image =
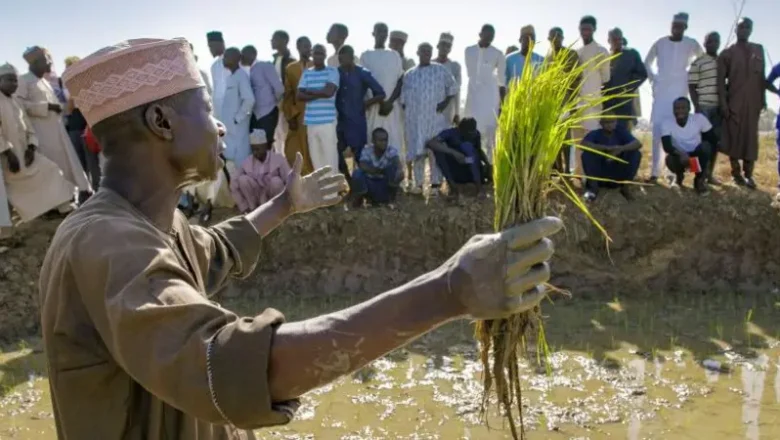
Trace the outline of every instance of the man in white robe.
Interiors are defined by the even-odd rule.
[[[13,96],[18,87],[18,72],[11,64],[0,65],[0,154],[2,182],[0,184],[0,227],[11,226],[7,203],[11,204],[25,223],[53,209],[57,209],[63,214],[72,210],[71,199],[73,195],[73,185],[65,180],[56,164],[37,152],[38,143],[31,123],[23,108]]]
[[[478,44],[465,48],[465,61],[467,73],[469,80],[464,116],[474,118],[477,122],[486,154],[492,165],[498,114],[501,103],[506,92],[505,76],[506,66],[506,58],[502,51],[491,45],[494,39],[495,33],[493,26],[488,24],[483,26]]]
[[[225,160],[225,167],[219,172],[215,181],[206,183],[206,201],[200,216],[201,223],[205,224],[210,221],[213,207],[220,192],[225,190],[235,171],[251,153],[250,140],[250,119],[255,99],[248,74],[240,67],[241,53],[238,48],[230,48],[225,51],[223,58],[224,66],[230,74],[225,80],[225,94],[220,107],[215,107],[216,117],[225,125],[226,131],[223,140],[225,148],[222,153]]]
[[[454,40],[454,36],[450,33],[442,33],[439,38],[439,42],[437,46],[438,53],[435,61],[449,70],[455,79],[455,85],[457,92],[454,98],[452,99],[443,113],[449,123],[454,126],[458,124],[460,119],[460,93],[462,82],[462,69],[460,64],[456,61],[454,61],[449,58]]]
[[[37,151],[52,161],[62,171],[64,178],[79,190],[82,199],[91,192],[91,188],[81,163],[66,131],[62,118],[63,108],[49,83],[43,76],[51,69],[52,61],[49,52],[42,48],[36,46],[27,50],[23,55],[29,66],[29,72],[19,77],[19,82],[16,98],[22,106],[30,120],[39,142]]]
[[[225,50],[225,44],[222,33],[218,31],[214,31],[207,34],[207,41],[210,52],[215,59],[211,66],[212,92],[212,101],[215,109],[220,108],[225,95],[226,80],[230,76],[230,72],[224,67],[223,58]]]
[[[401,100],[405,108],[405,121],[404,125],[407,150],[406,155],[407,163],[413,163],[413,184],[410,189],[414,194],[422,194],[423,190],[424,171],[425,159],[431,156],[426,148],[426,144],[439,133],[450,126],[446,120],[443,112],[457,93],[454,78],[448,69],[437,63],[431,63],[433,48],[429,43],[422,43],[418,49],[418,53],[420,64],[406,73],[403,80]],[[441,173],[433,161],[429,160],[431,171],[431,194],[436,196],[441,180]]]
[[[403,111],[399,101],[401,81],[404,73],[403,62],[399,53],[385,47],[389,33],[388,25],[378,22],[374,27],[373,34],[375,41],[374,49],[366,51],[360,56],[360,65],[369,70],[386,93],[386,99],[379,105],[371,106],[367,112],[367,133],[372,133],[377,128],[384,128],[388,133],[388,143],[400,151],[404,151],[403,138]]]
[[[327,43],[331,45],[334,49],[333,54],[327,58],[326,65],[330,67],[338,68],[340,64],[338,58],[340,49],[345,45],[349,34],[348,27],[345,25],[340,23],[336,23],[331,26],[326,36]]]
[[[689,15],[682,12],[674,16],[671,28],[671,34],[656,41],[650,49],[645,60],[646,69],[653,91],[653,103],[651,121],[653,130],[652,149],[652,165],[650,181],[655,182],[661,173],[664,156],[661,141],[662,136],[661,127],[665,120],[674,118],[673,111],[673,103],[678,97],[688,97],[688,68],[697,57],[703,54],[703,49],[697,41],[685,36]],[[654,64],[658,64],[656,72]]]
[[[582,103],[600,99],[603,85],[610,81],[610,63],[605,61],[609,56],[609,51],[605,47],[594,41],[593,36],[597,28],[597,22],[594,16],[586,16],[581,19],[579,28],[583,46],[577,49],[580,65],[586,65],[583,74],[580,95]],[[603,110],[601,105],[592,105],[585,111],[585,115],[593,116],[593,118],[583,122],[583,127],[574,135],[575,139],[582,139],[589,132],[600,128],[600,114]],[[577,175],[583,175],[581,160],[582,150],[572,148],[570,155],[570,169]]]

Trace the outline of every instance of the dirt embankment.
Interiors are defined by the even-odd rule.
[[[780,219],[768,193],[726,188],[703,198],[687,192],[677,193],[664,188],[652,187],[637,192],[636,200],[628,204],[617,192],[605,192],[592,208],[593,215],[603,223],[613,240],[608,249],[598,230],[569,204],[559,203],[554,206],[565,220],[568,230],[556,238],[558,250],[553,266],[555,284],[578,295],[601,296],[683,293],[690,294],[726,294],[773,290],[780,284]],[[340,209],[324,210],[290,220],[267,239],[256,274],[223,293],[228,296],[241,295],[260,302],[272,295],[292,295],[303,301],[328,301],[328,295],[343,294],[369,296],[409,280],[439,265],[473,234],[492,230],[491,201],[457,207],[435,199],[426,205],[422,200],[404,199],[397,210],[375,209],[344,212]],[[37,286],[38,270],[57,222],[37,221],[19,228],[13,238],[0,243],[0,340],[12,341],[39,331]]]

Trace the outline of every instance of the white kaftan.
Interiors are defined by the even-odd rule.
[[[223,138],[226,148],[223,154],[226,159],[240,165],[251,153],[249,137],[250,131],[250,118],[255,101],[254,95],[248,74],[242,69],[238,69],[227,78],[224,97],[221,107],[217,107],[217,118],[226,126],[226,133]]]
[[[90,191],[90,185],[73,146],[64,126],[61,114],[48,110],[49,103],[58,103],[58,99],[48,81],[37,77],[29,72],[19,77],[19,86],[15,96],[29,118],[39,143],[38,152],[52,161],[62,171],[64,178],[81,191]]]
[[[428,154],[425,144],[449,126],[446,121],[444,114],[437,111],[437,105],[448,97],[453,96],[457,93],[454,78],[448,69],[437,63],[433,63],[429,65],[416,67],[405,73],[402,86],[401,101],[405,108],[405,120],[406,160],[414,163],[414,184],[421,189],[424,178],[424,161]],[[439,183],[440,175],[435,164],[431,163],[431,179],[434,184]]]
[[[278,106],[279,112],[279,119],[274,134],[274,141],[273,139],[274,150],[278,153],[284,156],[285,152],[286,142],[289,126],[287,118],[283,111],[283,107],[280,102]],[[274,64],[278,77],[284,82],[282,74],[282,69],[285,56],[278,56]]]
[[[227,78],[232,74],[228,69],[224,67],[223,58],[222,56],[218,56],[214,61],[211,67],[212,91],[212,101],[215,109],[220,109],[224,98]]]
[[[2,160],[2,176],[8,200],[20,216],[23,222],[32,220],[48,211],[69,203],[73,195],[73,185],[65,179],[56,164],[41,154],[36,153],[33,162],[29,167],[25,166],[24,155],[28,145],[39,145],[33,127],[23,108],[14,98],[9,98],[0,92],[0,152],[12,150],[20,163],[20,170],[16,173],[10,172],[6,158]]]
[[[364,52],[360,58],[360,64],[370,72],[385,91],[387,98],[391,95],[404,74],[403,62],[400,56],[396,51],[388,49],[375,49]],[[367,113],[367,126],[369,137],[376,128],[383,128],[388,131],[390,145],[395,147],[400,151],[404,151],[403,134],[403,110],[400,103],[397,99],[392,110],[388,116],[380,116],[378,105],[370,107]]]
[[[454,98],[450,102],[444,112],[445,117],[450,125],[454,124],[454,117],[460,113],[460,93],[462,82],[462,70],[461,66],[457,61],[448,60],[440,64],[451,72],[455,80],[455,85],[457,92]]]
[[[580,94],[582,103],[595,99],[600,99],[602,91],[602,86],[610,80],[610,63],[601,61],[609,57],[609,53],[607,49],[594,41],[577,49],[581,66],[587,63],[583,76]],[[595,118],[583,121],[584,128],[587,132],[600,128],[600,117]],[[602,105],[591,106],[591,107],[585,111],[585,115],[597,116],[602,112]]]
[[[661,143],[661,127],[664,121],[673,117],[673,103],[676,98],[688,96],[688,69],[690,64],[704,52],[697,41],[685,36],[681,41],[675,42],[668,37],[663,37],[654,43],[644,60],[648,76],[653,92],[653,103],[651,117],[653,132],[652,167],[651,173],[655,178],[660,175],[664,155]],[[658,70],[654,69],[656,63]]]
[[[337,49],[334,49],[334,53],[326,59],[326,64],[329,68],[330,67],[338,68],[340,64],[339,62],[338,55],[340,48]]]
[[[501,103],[499,88],[505,87],[506,58],[503,52],[492,46],[484,48],[476,44],[465,49],[465,61],[467,73],[469,80],[464,116],[476,119],[488,159],[492,162],[493,150],[497,125],[497,118]]]

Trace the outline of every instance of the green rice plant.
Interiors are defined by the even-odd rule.
[[[609,90],[598,97],[580,100],[581,78],[591,71],[596,71],[601,63],[609,63],[613,57],[603,57],[575,66],[568,65],[562,52],[536,69],[527,63],[521,76],[510,85],[499,116],[493,171],[495,208],[494,225],[496,231],[543,217],[548,213],[548,204],[550,193],[560,191],[591,220],[609,243],[607,232],[593,217],[567,180],[570,176],[561,175],[559,166],[562,150],[570,146],[607,155],[578,145],[579,139],[572,139],[570,134],[587,120],[603,118],[603,111],[591,112],[595,108],[601,109],[609,98],[630,99],[636,96],[620,90]],[[524,437],[521,392],[518,361],[527,340],[536,336],[538,361],[549,354],[539,308],[507,319],[481,321],[476,323],[475,336],[480,345],[480,356],[483,367],[482,415],[484,420],[493,392],[516,440]],[[513,417],[515,410],[519,417],[519,432]]]

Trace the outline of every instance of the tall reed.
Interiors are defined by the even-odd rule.
[[[609,63],[612,57],[598,57],[589,62],[574,66],[568,64],[563,50],[536,69],[527,62],[521,76],[510,85],[499,117],[493,171],[495,207],[494,227],[497,231],[543,217],[547,214],[549,194],[554,191],[560,191],[588,216],[608,240],[607,232],[593,217],[556,166],[560,160],[563,149],[572,146],[588,151],[569,135],[573,129],[580,128],[585,120],[601,118],[608,97],[631,99],[635,96],[619,90],[608,90],[600,96],[579,99],[582,79],[592,70],[595,75],[601,63]],[[476,324],[476,338],[480,344],[480,355],[483,366],[483,384],[482,415],[484,419],[492,395],[496,396],[500,410],[507,419],[514,439],[523,438],[524,433],[518,360],[529,336],[536,336],[539,356],[549,354],[539,308],[538,309],[505,319],[481,321]],[[519,432],[513,414],[516,410],[519,420]]]

